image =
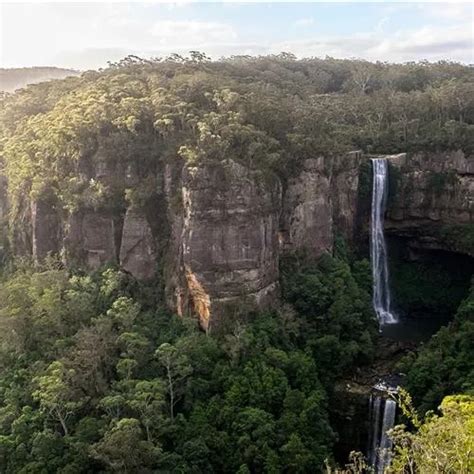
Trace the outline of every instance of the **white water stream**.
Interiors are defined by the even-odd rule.
[[[373,394],[370,398],[370,433],[368,459],[369,463],[373,468],[375,474],[383,474],[385,470],[389,465],[391,460],[391,454],[392,442],[387,433],[394,426],[397,406],[394,400],[380,394]]]
[[[379,322],[380,327],[398,322],[398,318],[391,308],[391,296],[390,292],[387,247],[384,232],[384,215],[386,207],[388,188],[388,160],[380,159],[372,159],[373,171],[373,177],[370,242],[373,284],[373,306]],[[375,391],[370,398],[370,435],[368,451],[368,461],[374,470],[375,474],[383,474],[390,463],[392,443],[387,433],[394,426],[397,406],[394,400],[390,396],[395,390],[382,383],[375,386]]]
[[[389,277],[387,253],[387,248],[384,233],[384,216],[387,198],[388,184],[388,163],[386,159],[372,159],[373,173],[372,205],[371,212],[371,237],[370,241],[373,284],[373,306],[376,313],[380,326],[397,323],[398,321],[397,317],[391,308],[391,298],[389,282]]]

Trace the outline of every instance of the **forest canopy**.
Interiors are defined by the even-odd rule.
[[[90,71],[76,77],[33,85],[12,94],[2,94],[0,117],[0,155],[8,181],[13,207],[21,195],[42,193],[46,189],[58,197],[68,210],[80,204],[96,205],[116,194],[119,199],[124,199],[124,186],[119,183],[104,190],[100,183],[80,179],[81,163],[91,158],[115,166],[136,166],[143,179],[162,162],[182,160],[192,163],[233,158],[253,167],[271,169],[284,177],[298,169],[305,159],[320,154],[331,155],[355,149],[376,153],[391,153],[421,150],[462,149],[471,153],[474,149],[474,77],[472,67],[452,62],[394,64],[359,60],[309,59],[296,60],[291,54],[258,57],[240,56],[211,61],[202,53],[192,51],[189,57],[174,55],[164,59],[147,60],[131,56],[100,71]]]
[[[334,380],[373,355],[372,339],[376,330],[368,293],[356,278],[349,262],[327,256],[318,266],[293,272],[289,261],[285,278],[288,297],[296,309],[288,304],[276,312],[243,314],[211,337],[198,329],[195,321],[175,317],[165,310],[154,281],[146,285],[112,268],[86,275],[60,269],[53,260],[35,269],[23,264],[3,276],[0,287],[0,466],[7,473],[156,472],[319,472],[330,455],[336,435],[329,421],[328,397]],[[322,300],[308,300],[303,307],[299,302],[311,291],[317,290],[326,285]]]

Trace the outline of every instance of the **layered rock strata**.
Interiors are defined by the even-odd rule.
[[[224,316],[252,308],[267,307],[278,302],[279,258],[283,252],[303,251],[312,257],[333,251],[336,237],[340,235],[350,242],[365,234],[370,198],[370,157],[357,151],[336,157],[318,157],[304,161],[298,174],[282,182],[273,172],[251,169],[233,160],[189,166],[178,161],[156,172],[151,198],[144,204],[127,207],[120,203],[101,210],[81,208],[68,215],[54,199],[38,198],[25,208],[24,219],[9,233],[18,241],[16,248],[23,249],[39,262],[49,254],[62,254],[66,262],[94,268],[113,262],[139,279],[148,280],[158,276],[164,287],[169,306],[178,313],[196,315],[205,330],[220,322]],[[469,239],[473,224],[474,198],[474,160],[459,151],[445,154],[422,153],[411,155],[385,155],[390,163],[390,196],[386,221],[387,233],[407,238],[411,247],[436,248],[474,254]],[[138,186],[138,173],[119,169],[114,180],[113,168],[103,166],[98,170],[89,170],[87,174],[107,185],[124,179],[124,187]],[[0,215],[4,228],[9,214],[5,182],[1,180]]]
[[[456,251],[474,256],[474,240],[472,239],[474,219],[474,156],[467,156],[461,151],[447,153],[419,153],[411,155],[403,154],[388,157],[391,165],[391,193],[385,225],[387,233],[407,238],[409,246],[413,248]]]

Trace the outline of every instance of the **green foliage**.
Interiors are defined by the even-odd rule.
[[[332,379],[368,356],[371,342],[364,328],[366,318],[372,318],[368,296],[357,284],[367,277],[366,262],[359,262],[357,281],[344,260],[327,257],[316,267],[309,266],[298,278],[316,278],[318,295],[306,307],[301,301],[296,286],[291,293],[299,315],[288,305],[274,313],[245,315],[231,322],[229,328],[211,337],[199,331],[194,323],[167,316],[154,300],[148,300],[146,289],[124,274],[111,269],[85,276],[47,267],[33,270],[26,264],[5,276],[1,286],[0,321],[2,328],[0,335],[0,461],[5,472],[168,472],[176,469],[187,472],[318,472],[330,454],[335,435],[330,425],[327,399]],[[340,254],[346,255],[345,246],[340,244]]]
[[[459,393],[467,393],[474,390],[474,361],[472,355],[474,351],[474,286],[472,286],[470,293],[460,306],[453,322],[447,327],[442,328],[416,355],[409,356],[402,364],[401,369],[407,373],[406,384],[407,389],[413,396],[416,404],[422,413],[431,409],[436,409],[444,396]]]
[[[338,257],[324,256],[315,264],[297,255],[289,256],[282,264],[284,295],[288,303],[277,312],[262,314],[245,314],[229,323],[228,328],[211,336],[197,330],[195,323],[166,315],[157,300],[150,299],[147,289],[123,273],[108,269],[92,275],[73,275],[52,265],[33,270],[26,264],[2,278],[0,306],[0,462],[5,472],[169,472],[177,469],[183,472],[321,472],[336,437],[330,423],[328,401],[335,381],[371,359],[377,326],[370,306],[370,266],[365,260],[348,263],[349,253],[342,242],[338,242]],[[467,392],[472,388],[473,295],[461,305],[451,327],[441,332],[413,359],[407,362],[407,383],[418,404],[430,408],[448,393]],[[354,457],[350,472],[356,472],[363,460]]]
[[[466,395],[446,396],[440,406],[441,416],[430,414],[423,423],[418,421],[414,424],[418,430],[414,433],[407,431],[403,425],[395,427],[392,431],[391,436],[395,443],[395,454],[388,472],[393,473],[415,473],[426,474],[435,472],[467,474],[474,470],[474,397]],[[410,410],[409,420],[417,420],[416,413]]]
[[[306,264],[306,259],[293,255],[283,260],[281,271],[284,298],[293,305],[303,320],[303,328],[315,358],[320,362],[319,369],[323,380],[332,381],[356,364],[360,364],[369,361],[373,353],[373,342],[376,332],[376,321],[373,313],[369,294],[370,282],[370,271],[367,260],[353,263],[354,274],[346,261],[326,255],[322,257],[317,265]]]
[[[447,257],[443,260],[440,255],[436,261],[417,261],[413,262],[392,258],[390,262],[392,289],[397,306],[406,314],[412,316],[442,318],[450,315],[454,315],[463,298],[469,290],[470,266],[462,264],[465,262],[451,261],[454,257]]]
[[[142,471],[159,459],[160,453],[159,447],[149,442],[142,439],[142,431],[140,423],[137,419],[129,418],[122,418],[111,427],[100,441],[92,446],[91,451],[92,456],[100,461],[112,471],[119,472],[138,472]]]

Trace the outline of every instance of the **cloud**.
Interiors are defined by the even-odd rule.
[[[238,55],[259,55],[268,54],[269,50],[267,46],[254,43],[210,43],[206,44],[196,45],[171,46],[153,49],[115,48],[85,48],[81,50],[72,50],[62,51],[54,57],[52,63],[64,67],[82,70],[89,69],[97,69],[107,67],[107,61],[115,62],[129,55],[135,55],[143,58],[160,57],[166,57],[172,53],[176,53],[185,56],[192,50],[197,50],[202,51],[215,59],[225,56]]]
[[[327,36],[310,27],[319,21],[316,12],[313,17],[295,14],[295,20],[288,29],[273,29],[270,7],[268,23],[262,24],[257,16],[245,16],[252,12],[239,4],[229,3],[225,15],[217,16],[209,11],[209,21],[196,16],[197,6],[186,6],[188,0],[178,0],[169,11],[168,4],[159,6],[152,2],[136,4],[131,3],[69,4],[7,4],[1,21],[0,62],[4,66],[53,65],[83,69],[105,67],[108,61],[116,61],[131,53],[142,57],[165,56],[171,53],[187,54],[191,50],[200,50],[215,58],[239,54],[260,55],[285,51],[295,53],[298,57],[329,56],[340,58],[356,57],[374,60],[399,62],[426,59],[434,61],[444,59],[473,63],[473,46],[472,6],[464,4],[387,4],[377,8],[366,32],[353,33],[358,27],[355,22],[343,30],[338,23],[338,18],[334,18],[334,25],[321,25],[321,30],[329,31]],[[231,9],[242,8],[238,15]]]
[[[393,61],[406,61],[416,59],[421,59],[436,60],[448,58],[452,60],[457,60],[465,62],[473,62],[473,36],[468,24],[463,27],[458,26],[448,27],[436,27],[428,26],[412,31],[400,31],[390,37],[384,38],[367,51],[368,56],[372,58],[388,57]]]
[[[282,51],[292,52],[300,57],[318,56],[319,57],[330,56],[338,58],[359,58],[374,60],[398,62],[413,61],[425,59],[435,61],[443,59],[455,60],[468,63],[474,62],[473,51],[473,37],[470,24],[465,24],[449,27],[434,27],[430,26],[412,30],[400,30],[390,35],[386,33],[382,34],[377,29],[373,32],[356,34],[349,36],[320,37],[298,41],[285,41],[272,44],[270,50],[273,54]]]
[[[293,53],[299,57],[320,57],[331,56],[337,58],[358,58],[394,62],[415,61],[425,59],[433,61],[447,59],[470,63],[474,62],[473,53],[473,39],[467,24],[455,27],[427,27],[411,30],[399,30],[389,35],[376,31],[347,35],[262,43],[233,41],[223,41],[219,35],[221,24],[207,23],[204,29],[202,23],[196,22],[161,22],[159,41],[155,48],[86,48],[82,50],[65,51],[55,57],[54,64],[81,69],[105,67],[108,61],[116,61],[130,54],[142,57],[163,57],[173,53],[187,55],[193,49],[201,50],[215,59],[223,56],[240,55],[257,55],[274,54],[284,51]],[[179,43],[174,40],[175,34],[170,23],[176,27],[180,23],[180,31],[184,36]],[[227,37],[235,37],[233,32],[227,32]],[[199,23],[199,28],[189,25]]]
[[[456,21],[464,21],[470,17],[472,23],[474,12],[474,5],[470,2],[465,3],[435,3],[419,4],[418,7],[425,15],[445,20]]]
[[[388,16],[384,16],[377,22],[374,28],[374,32],[378,33],[382,33],[385,29],[385,27],[388,23],[390,19],[390,17]]]
[[[375,44],[370,35],[359,35],[357,38],[353,36],[323,37],[294,41],[284,41],[273,44],[270,48],[270,53],[278,53],[282,51],[291,52],[300,57],[309,57],[313,56],[322,57],[328,56],[337,57],[361,57],[361,52],[366,51]]]
[[[159,45],[194,45],[198,47],[203,44],[217,42],[221,43],[237,39],[237,34],[233,28],[229,24],[214,22],[206,22],[190,20],[184,21],[163,20],[155,22],[150,32],[158,41]]]
[[[310,26],[314,24],[314,19],[311,17],[307,17],[309,18],[303,18],[296,20],[293,24],[294,26],[299,27],[306,27]]]
[[[51,63],[57,65],[64,67],[82,70],[89,69],[97,69],[107,67],[107,61],[115,62],[125,57],[130,54],[134,54],[138,55],[137,51],[130,50],[122,48],[85,48],[81,50],[64,50],[55,55]]]

